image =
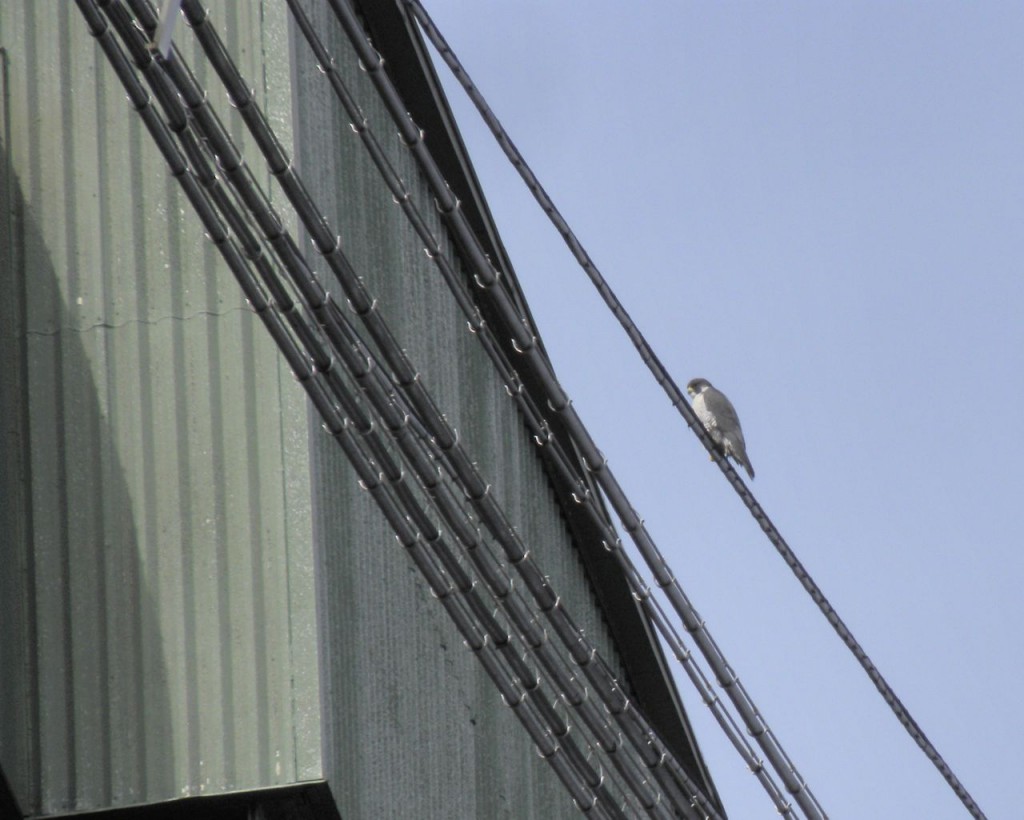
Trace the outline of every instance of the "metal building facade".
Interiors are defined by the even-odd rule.
[[[0,111],[0,426],[0,540],[0,766],[24,815],[50,815],[325,781],[341,817],[575,817],[575,808],[470,653],[311,410],[176,186],[71,2],[18,0],[0,5],[3,107]],[[215,6],[218,28],[278,134],[292,138],[294,159],[340,232],[343,245],[499,498],[603,656],[645,655],[623,667],[623,679],[645,677],[650,708],[663,713],[663,730],[691,740],[647,632],[628,648],[615,634],[637,629],[637,614],[622,610],[623,585],[595,588],[594,572],[608,571],[582,560],[577,535],[514,406],[346,121],[332,109],[312,56],[301,48],[282,1]],[[362,8],[372,31],[403,49],[399,67],[437,131],[446,131],[445,110],[414,34],[403,26],[396,3],[372,2]],[[431,198],[348,45],[337,32],[329,45],[424,213],[433,213]],[[445,142],[453,170],[478,195],[455,132]],[[216,95],[224,92],[199,58],[199,78]],[[270,176],[252,151],[250,166],[269,188]],[[485,232],[492,229],[481,197],[476,216]],[[231,135],[251,149],[239,122]]]
[[[3,607],[0,745],[4,767],[24,811],[42,815],[319,778],[321,773],[318,672],[305,400],[223,267],[85,28],[74,3],[5,2],[0,10],[0,44],[4,49],[2,285],[3,337]],[[225,36],[267,82],[260,92],[287,123],[290,103],[284,11],[279,4],[233,4]]]

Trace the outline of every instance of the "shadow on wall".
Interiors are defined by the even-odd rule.
[[[5,93],[0,146],[0,764],[22,813],[30,815],[131,804],[174,794],[173,742],[166,666],[159,613],[143,579],[159,570],[161,557],[142,550],[157,539],[141,539],[134,516],[133,491],[159,492],[160,477],[155,475],[143,441],[130,479],[115,442],[143,432],[127,430],[126,405],[134,403],[144,419],[146,399],[136,383],[119,383],[111,360],[117,355],[111,329],[99,327],[83,331],[72,327],[64,300],[69,272],[56,270],[41,227],[14,175]]]

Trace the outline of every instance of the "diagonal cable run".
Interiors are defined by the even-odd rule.
[[[524,159],[419,0],[401,0],[415,17],[443,60],[471,99],[502,149],[628,336],[644,362],[689,426],[715,460],[742,501],[796,577],[862,667],[900,723],[936,768],[973,818],[984,820],[985,815],[874,664],[732,466],[723,458],[694,414],[689,404],[576,236]]]
[[[344,289],[348,302],[381,354],[396,385],[429,430],[437,445],[455,466],[464,492],[515,570],[576,665],[580,667],[663,787],[671,794],[677,790],[673,774],[678,767],[635,709],[604,662],[594,663],[599,657],[595,648],[576,625],[490,491],[490,486],[482,477],[412,364],[363,281],[355,272],[329,226],[299,178],[208,19],[207,13],[200,2],[186,0],[182,8],[209,60],[225,84],[233,104],[254,136],[269,166],[330,269]],[[207,138],[224,144],[214,149],[232,184],[239,182],[242,199],[256,203],[264,212],[260,227],[275,236],[281,232],[280,219],[270,210],[247,170],[239,174],[240,163],[231,146],[216,132],[205,131]],[[177,60],[166,64],[189,110],[203,121],[210,117],[203,94],[177,72]],[[329,333],[335,330],[335,316],[325,304],[322,286],[307,279],[295,283]],[[676,794],[672,802],[682,806],[688,798]]]
[[[131,17],[120,2],[100,2],[168,115],[170,129],[159,119],[94,2],[79,0],[79,7],[165,157],[211,236],[316,406],[378,505],[473,649],[486,649],[488,637],[498,649],[477,654],[545,757],[553,764],[582,809],[595,809],[598,816],[619,816],[614,802],[606,797],[599,804],[603,778],[574,746],[563,721],[532,693],[535,675],[504,651],[508,634],[473,597],[473,588],[456,561],[444,550],[429,517],[403,489],[401,472],[375,437],[373,427],[338,376],[333,357],[337,355],[357,383],[373,372],[359,369],[366,355],[344,314],[327,296],[305,264],[287,231],[206,104],[205,97],[176,54],[160,65],[148,52]],[[548,608],[541,607],[572,659],[594,684],[630,742],[622,747],[634,750],[668,794],[670,803],[642,797],[641,802],[652,816],[665,816],[672,806],[686,817],[715,817],[714,810],[690,808],[691,785],[672,786],[675,768],[594,649],[571,620],[523,545],[514,543],[521,563],[538,586],[529,590],[547,600]],[[211,151],[247,217],[240,216],[204,163],[203,149]],[[283,266],[305,306],[300,312],[271,266]],[[421,386],[415,394],[434,430],[441,430],[429,395]],[[388,386],[374,394],[371,379],[365,393],[380,414],[385,414]],[[561,693],[572,692],[570,678],[558,677],[561,660],[552,654],[550,671]],[[250,216],[278,261],[264,257],[247,224]],[[513,607],[506,610],[515,617],[519,631],[531,636],[531,614]],[[499,508],[487,505],[488,527],[511,530]],[[399,362],[412,385],[419,381],[418,372],[393,349],[388,362]],[[256,136],[262,148],[272,153],[280,148],[268,127]],[[406,425],[393,417],[383,419],[401,447]],[[513,683],[493,673],[498,658],[507,656]],[[203,139],[196,142],[182,123],[181,103],[187,106],[189,124]],[[313,204],[300,198],[295,209],[305,208],[304,219],[315,219]],[[566,697],[588,720],[587,699]],[[255,283],[249,263],[256,269],[272,299]],[[468,459],[453,442],[447,447],[462,464]],[[391,343],[385,326],[377,330],[381,346]],[[244,253],[218,217],[218,208],[240,243]],[[640,792],[646,783],[643,775],[629,784]],[[403,449],[411,464],[423,453]],[[541,637],[530,639],[531,649],[546,645]],[[481,568],[488,585],[502,584]],[[280,181],[291,168],[286,162],[277,175]],[[185,157],[174,143],[172,131],[180,138]],[[294,332],[293,339],[279,317],[283,315]],[[296,176],[286,176],[288,184],[302,186]],[[314,327],[304,317],[310,310],[318,326]],[[594,733],[602,731],[602,723],[593,721]],[[166,82],[164,71],[174,82],[173,90]]]
[[[200,214],[213,242],[225,258],[259,316],[266,325],[323,418],[326,426],[352,461],[362,484],[371,494],[429,584],[492,679],[505,700],[529,732],[539,752],[556,770],[582,811],[597,817],[623,817],[617,802],[606,795],[599,804],[595,798],[604,791],[603,778],[587,761],[591,754],[579,752],[562,719],[553,712],[548,701],[538,697],[532,682],[537,676],[521,667],[512,677],[504,670],[502,659],[516,670],[516,652],[508,652],[509,644],[498,628],[490,627],[485,635],[479,625],[487,622],[486,609],[473,605],[471,589],[467,595],[464,581],[459,584],[471,609],[484,614],[478,623],[453,593],[452,583],[424,551],[424,539],[404,515],[380,469],[360,449],[351,424],[343,418],[328,397],[318,370],[282,326],[277,310],[293,318],[291,311],[266,299],[245,263],[251,249],[243,236],[244,255],[219,219],[216,211],[227,202],[211,192],[213,203],[203,195],[208,181],[196,181],[127,64],[95,6],[84,1],[79,5],[138,111],[163,152],[171,170]],[[201,159],[193,144],[184,148],[190,162]],[[237,215],[224,215],[231,227],[243,226]],[[113,9],[115,19],[125,20]],[[280,292],[274,285],[268,285],[271,291]],[[308,338],[308,334],[297,332],[297,336]]]
[[[507,391],[520,410],[537,443],[569,486],[577,486],[577,501],[584,507],[589,518],[621,565],[634,593],[700,693],[701,697],[743,758],[749,769],[761,782],[782,816],[792,816],[792,811],[781,791],[774,783],[770,772],[756,756],[743,734],[721,700],[712,694],[711,686],[648,588],[640,579],[635,567],[618,544],[618,540],[592,495],[569,465],[571,460],[558,437],[552,435],[549,426],[530,394],[523,386],[489,325],[485,325],[461,277],[456,274],[439,241],[430,230],[412,198],[387,158],[367,120],[298,0],[287,0],[295,19],[352,123],[353,130],[359,135],[395,199],[407,216],[438,268],[507,387]],[[747,725],[752,735],[772,731],[760,722]],[[695,613],[691,622],[703,625],[703,620]]]
[[[506,323],[512,334],[511,345],[540,379],[548,407],[563,421],[587,468],[598,483],[653,574],[656,581],[712,666],[724,689],[770,763],[807,816],[813,818],[825,818],[824,811],[762,718],[695,612],[673,573],[557,379],[525,319],[518,313],[501,281],[499,274],[488,259],[454,195],[426,147],[421,130],[412,120],[405,105],[384,69],[382,58],[368,41],[354,12],[343,0],[328,1],[397,127],[404,143],[416,160],[435,197],[438,209],[466,254],[481,295]]]
[[[512,677],[503,671],[500,656],[507,656],[514,664],[516,655],[503,649],[508,641],[491,643],[453,593],[452,584],[424,552],[424,540],[402,513],[379,471],[360,449],[351,427],[327,396],[317,370],[284,328],[277,311],[280,307],[266,298],[247,265],[246,256],[226,231],[216,212],[225,200],[207,198],[163,124],[155,114],[147,94],[142,90],[95,6],[86,1],[79,4],[90,27],[129,93],[129,97],[151,132],[175,176],[199,214],[211,238],[237,278],[258,316],[262,319],[322,417],[326,426],[352,461],[362,484],[371,494],[435,594],[452,617],[471,650],[476,654],[506,701],[525,726],[542,756],[553,766],[582,810],[600,817],[622,817],[615,801],[606,797],[600,805],[595,798],[603,790],[601,774],[589,770],[588,756],[576,749],[573,739],[565,737],[568,728],[552,711],[547,701],[531,692],[532,673],[520,671]],[[184,148],[191,162],[199,156],[193,146]],[[237,218],[228,216],[227,220],[234,228],[242,225]]]

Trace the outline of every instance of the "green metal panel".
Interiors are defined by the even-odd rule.
[[[0,47],[5,48],[7,85],[4,107],[0,288],[3,371],[0,387],[4,447],[0,510],[4,561],[0,639],[0,760],[23,809],[39,815],[320,779],[319,686],[310,520],[306,404],[191,212],[72,3],[45,0],[0,3]],[[283,4],[245,3],[226,8],[225,35],[286,135],[291,105]]]
[[[331,442],[323,437],[315,443],[316,516],[325,606],[325,688],[337,697],[327,708],[327,771],[344,817],[571,817],[579,815],[553,771],[535,752],[527,736],[420,577]],[[485,476],[566,603],[610,662],[617,658],[536,451],[501,382],[438,274],[347,121],[340,118],[327,84],[300,40],[296,50],[296,137],[298,166],[339,233],[345,251],[378,299],[380,309]],[[321,4],[308,3],[322,36],[327,36],[339,70],[356,91],[360,105],[437,236],[446,235],[426,186],[349,46]],[[327,267],[311,252],[308,261],[325,273]]]
[[[576,816],[567,794],[461,639],[305,401],[201,230],[71,3],[27,0],[0,4],[0,37],[9,85],[3,110],[0,245],[0,335],[2,339],[0,509],[4,563],[0,591],[0,764],[24,810],[44,815],[326,779],[343,817],[473,817]],[[568,608],[612,665],[619,659],[538,454],[498,378],[330,94],[327,84],[276,2],[210,4],[213,20],[284,144],[294,143],[299,167],[397,335]],[[351,51],[318,2],[319,25],[378,134],[437,235],[444,235],[428,192]],[[178,39],[220,109],[223,91],[184,31]],[[262,163],[235,116],[225,121],[263,185],[271,187]]]

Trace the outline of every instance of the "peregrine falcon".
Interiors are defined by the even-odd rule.
[[[688,383],[687,390],[692,397],[692,405],[696,415],[714,442],[726,457],[730,457],[744,467],[750,478],[754,479],[754,471],[746,454],[745,443],[739,420],[735,410],[728,398],[703,378],[695,378]]]

